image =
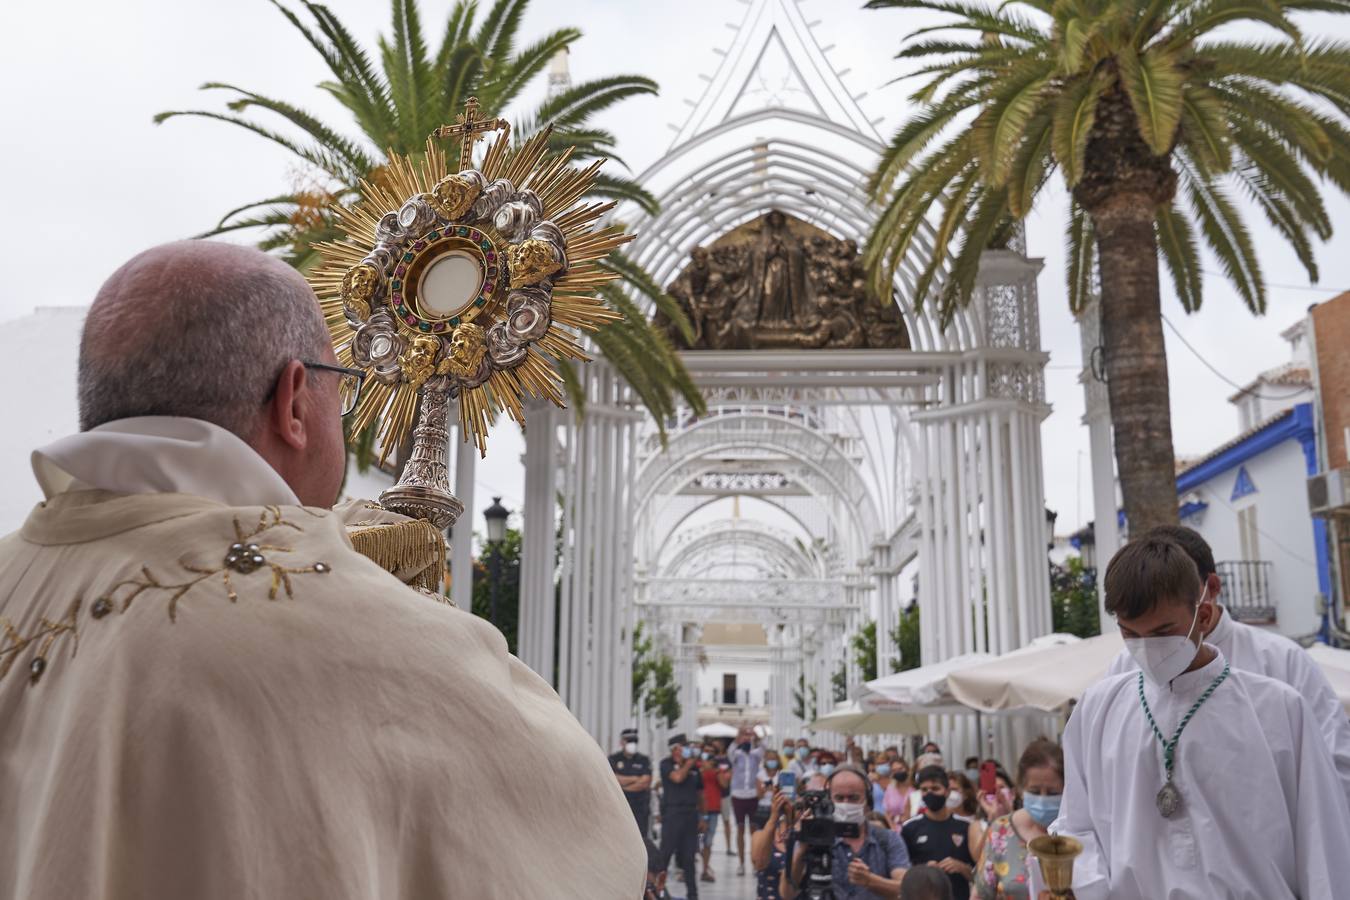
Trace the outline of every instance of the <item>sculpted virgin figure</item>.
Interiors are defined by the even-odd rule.
[[[751,249],[751,278],[747,286],[754,298],[759,326],[767,328],[787,328],[797,324],[798,320],[812,309],[812,292],[807,273],[806,256],[800,241],[795,240],[787,228],[785,215],[780,211],[772,210]]]

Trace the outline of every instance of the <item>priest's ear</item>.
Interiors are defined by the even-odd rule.
[[[304,405],[314,399],[306,395],[309,387],[307,370],[300,360],[291,360],[283,369],[273,387],[271,398],[264,412],[265,419],[264,426],[276,439],[296,450],[305,450],[308,440]]]

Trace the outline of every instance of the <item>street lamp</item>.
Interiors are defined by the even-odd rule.
[[[499,627],[499,587],[502,544],[505,538],[507,520],[510,514],[509,510],[501,504],[501,497],[493,497],[493,504],[484,511],[490,553],[489,560],[490,590],[490,620],[494,626]]]

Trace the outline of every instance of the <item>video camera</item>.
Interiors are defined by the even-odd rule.
[[[828,791],[806,791],[801,794],[794,807],[800,822],[799,839],[803,845],[805,872],[802,888],[806,900],[834,900],[833,881],[833,846],[837,838],[857,838],[861,833],[861,824],[836,821],[834,805]]]
[[[834,806],[828,791],[804,791],[795,804],[795,810],[801,821],[799,838],[807,848],[832,848],[836,838],[856,838],[862,833],[860,824],[835,821]]]

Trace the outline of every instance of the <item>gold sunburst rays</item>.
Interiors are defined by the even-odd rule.
[[[544,220],[559,227],[568,268],[558,279],[542,285],[550,290],[550,325],[541,338],[525,346],[524,360],[508,368],[491,364],[487,378],[472,387],[461,385],[458,398],[461,434],[485,455],[487,432],[501,413],[523,424],[524,401],[536,397],[564,407],[563,381],[557,369],[560,360],[588,361],[579,334],[623,318],[597,295],[599,289],[620,276],[598,262],[631,239],[620,226],[601,226],[602,219],[614,209],[614,202],[584,202],[604,161],[572,166],[570,149],[549,153],[550,128],[513,147],[509,133],[498,133],[477,167],[487,184],[505,178],[515,191],[530,190],[539,198]],[[350,270],[365,261],[377,246],[381,220],[416,197],[429,193],[450,171],[442,142],[429,137],[424,151],[416,155],[387,154],[387,161],[359,183],[357,200],[334,209],[335,220],[345,237],[315,245],[321,260],[306,274],[318,297],[339,363],[355,367],[354,330],[344,306],[344,282]],[[401,373],[396,380],[380,380],[371,372],[352,419],[352,434],[359,434],[374,425],[378,428],[381,464],[407,440],[417,414],[420,383]],[[507,316],[504,288],[492,298],[475,321],[487,330]],[[488,219],[472,222],[500,252],[508,243]],[[417,339],[418,329],[393,316],[403,340]],[[389,299],[394,281],[387,281],[380,300],[371,305],[394,312]],[[450,333],[440,331],[443,353],[450,354]]]

